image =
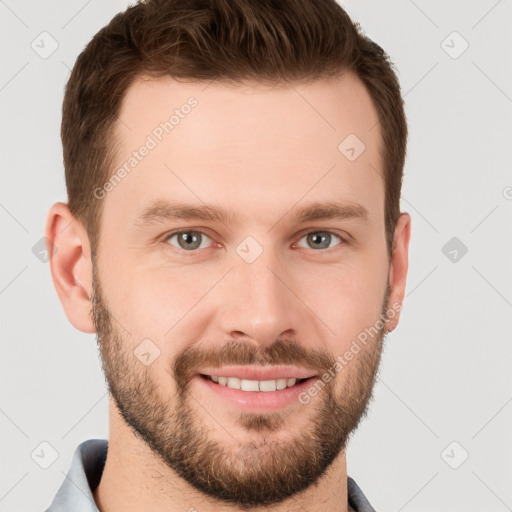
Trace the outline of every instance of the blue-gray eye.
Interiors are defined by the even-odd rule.
[[[166,237],[166,241],[179,249],[186,251],[194,251],[197,249],[202,249],[207,248],[206,241],[211,239],[202,232],[194,230],[183,230],[172,233]],[[338,239],[341,243],[344,240],[337,234],[327,231],[311,231],[302,237],[301,240],[306,238],[308,246],[305,248],[322,249],[326,249],[331,248],[331,243],[334,239]],[[178,245],[168,242],[176,236]]]
[[[340,236],[337,235],[328,231],[312,231],[301,238],[306,238],[310,248],[319,249],[326,249],[330,248],[330,244],[334,237],[341,241],[343,241]]]
[[[184,250],[189,251],[197,249],[206,248],[202,244],[204,238],[209,239],[209,237],[203,233],[196,231],[189,230],[187,231],[183,231],[172,233],[166,238],[166,242],[170,240],[175,236],[179,245],[178,248]],[[175,244],[170,244],[175,246]]]

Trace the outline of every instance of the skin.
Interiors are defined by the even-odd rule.
[[[259,354],[271,350],[277,340],[294,340],[308,353],[316,352],[332,357],[342,354],[365,328],[373,325],[387,306],[404,301],[411,216],[402,212],[396,227],[391,260],[387,254],[384,223],[384,182],[375,169],[382,171],[379,130],[374,128],[378,115],[365,88],[356,77],[348,74],[299,86],[228,85],[178,82],[170,78],[137,80],[126,93],[116,128],[118,166],[122,165],[162,121],[193,95],[199,104],[104,198],[99,247],[95,260],[95,289],[90,245],[86,230],[62,202],[54,204],[49,212],[45,236],[58,248],[50,263],[55,286],[70,323],[83,332],[98,333],[104,369],[119,380],[119,389],[129,390],[130,379],[148,378],[153,385],[145,387],[149,404],[176,410],[180,389],[172,372],[173,361],[188,348],[218,352],[231,339]],[[109,414],[109,449],[104,473],[94,496],[101,512],[187,510],[193,507],[202,512],[243,510],[238,504],[219,501],[201,492],[175,472],[132,428],[111,396]],[[259,447],[258,458],[270,464],[276,460],[263,442],[278,441],[284,446],[294,446],[301,433],[311,431],[329,392],[340,401],[346,394],[356,399],[372,388],[374,375],[366,375],[364,368],[377,369],[383,336],[397,327],[399,310],[362,352],[370,363],[363,367],[364,355],[357,355],[308,406],[295,403],[285,408],[278,429],[251,429],[251,413],[242,414],[193,378],[187,382],[187,402],[197,426],[208,427],[207,436],[232,455],[249,442]],[[255,510],[348,511],[346,453],[343,445],[330,465],[314,484],[282,501]],[[139,213],[156,199],[223,206],[235,215],[228,223],[206,220],[166,220],[143,227],[135,225]],[[368,212],[368,219],[320,220],[298,225],[290,220],[292,212],[310,202],[336,201],[362,205]],[[194,254],[180,247],[176,236],[169,240],[169,232],[179,228],[201,231],[206,236]],[[366,150],[352,163],[339,152],[338,145],[351,132],[364,142]],[[147,337],[159,348],[160,356],[147,368],[133,356],[133,350]],[[250,235],[262,246],[263,253],[249,265],[235,250]],[[94,324],[92,305],[101,285],[101,305],[108,306],[110,332]],[[344,242],[333,236],[328,250],[309,245],[307,233],[327,230],[344,238]],[[366,396],[352,412],[360,418],[370,395]],[[116,365],[114,346],[127,361]]]

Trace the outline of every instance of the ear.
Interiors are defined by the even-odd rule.
[[[411,219],[409,213],[402,213],[397,222],[394,234],[393,246],[389,277],[390,292],[389,301],[389,307],[396,303],[402,305],[404,301],[406,281],[408,269],[408,255],[411,225]],[[399,322],[401,306],[393,318],[390,318],[386,325],[386,331],[390,332],[395,329]]]
[[[81,222],[74,217],[66,204],[58,202],[52,205],[48,213],[45,231],[51,271],[54,285],[67,317],[74,327],[83,332],[88,333],[95,332],[90,299],[92,292],[92,265],[89,240],[86,230]]]

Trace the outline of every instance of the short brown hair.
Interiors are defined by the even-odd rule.
[[[95,35],[77,59],[65,90],[61,131],[68,201],[71,213],[85,225],[94,251],[98,243],[102,201],[96,198],[93,191],[107,181],[112,169],[114,154],[112,135],[124,95],[135,79],[145,75],[157,77],[169,75],[178,79],[235,83],[247,80],[258,83],[305,82],[337,76],[343,72],[353,72],[364,84],[372,99],[379,118],[385,190],[385,224],[388,253],[391,254],[394,230],[400,213],[400,197],[407,139],[407,125],[399,83],[388,56],[382,48],[363,34],[358,23],[353,23],[341,6],[332,0],[147,0],[133,5],[117,15]]]

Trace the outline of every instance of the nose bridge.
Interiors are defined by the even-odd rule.
[[[224,333],[230,337],[238,337],[243,334],[261,345],[270,345],[285,332],[297,328],[298,311],[299,303],[287,286],[291,286],[289,274],[277,252],[267,244],[253,261],[246,256],[252,250],[254,255],[255,246],[251,247],[249,242],[249,252],[243,252],[247,247],[243,243],[236,249],[239,253],[235,255],[235,265],[229,277],[226,291],[230,296],[230,300],[226,300],[227,307],[223,311],[222,326]]]

